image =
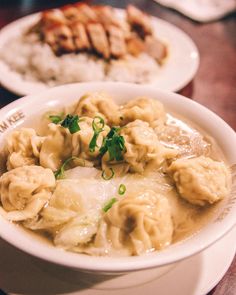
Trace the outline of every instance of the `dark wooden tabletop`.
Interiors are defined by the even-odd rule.
[[[219,115],[236,131],[236,32],[236,13],[232,14],[219,21],[206,24],[201,24],[191,20],[172,10],[162,7],[151,0],[121,1],[115,1],[89,1],[98,4],[109,4],[118,7],[124,7],[129,3],[135,3],[139,7],[148,12],[177,26],[188,34],[196,44],[200,53],[200,67],[194,79],[183,89],[178,92],[204,105]],[[56,0],[52,1],[44,0],[31,0],[26,1],[14,0],[0,0],[0,28],[12,21],[25,15],[45,9],[62,5],[68,3],[78,2],[71,0]],[[230,268],[220,283],[208,294],[213,295],[236,295],[236,256]],[[0,86],[0,108],[19,97],[9,92]]]

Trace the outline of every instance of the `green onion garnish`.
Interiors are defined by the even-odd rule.
[[[63,116],[57,115],[50,115],[49,118],[50,119],[52,123],[57,124],[63,120],[62,117]]]
[[[119,195],[124,195],[126,191],[126,186],[124,184],[120,184],[118,191]]]
[[[115,198],[113,198],[107,202],[103,208],[103,211],[106,212],[112,207],[115,202],[117,202],[117,199]]]
[[[90,142],[89,147],[90,152],[94,152],[96,147],[97,147],[97,140],[99,135],[103,130],[103,126],[104,128],[105,123],[103,118],[98,116],[95,116],[92,123],[92,129],[93,127],[94,134]]]
[[[73,116],[73,115],[68,114],[65,119],[61,122],[61,126],[65,128],[68,128],[71,134],[75,133],[80,130],[79,123],[78,125],[79,120],[79,116],[77,115]]]
[[[109,180],[113,178],[114,174],[114,170],[111,168],[109,168],[110,172],[110,175],[107,175],[105,170],[102,171],[102,175],[101,175],[104,180]]]
[[[79,160],[81,161],[80,166],[85,166],[85,162],[84,160],[79,158],[75,156],[71,156],[73,157],[68,158],[57,171],[54,172],[54,175],[56,179],[60,179],[64,178],[65,169],[69,162],[75,160]]]
[[[112,127],[110,131],[104,139],[103,142],[102,146],[99,151],[100,151],[101,155],[104,155],[108,150],[110,161],[117,160],[115,161],[119,161],[123,160],[123,157],[122,152],[126,150],[125,146],[125,142],[124,137],[119,134],[119,133],[121,129],[120,127]]]
[[[105,123],[103,118],[99,116],[95,116],[92,123],[92,127],[95,132],[99,132],[103,131],[103,126],[104,128]]]

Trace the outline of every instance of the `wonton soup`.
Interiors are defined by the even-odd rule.
[[[100,256],[124,256],[139,255],[164,248],[193,235],[212,219],[219,205],[229,195],[231,183],[230,170],[216,142],[193,124],[166,111],[164,107],[159,101],[146,97],[135,98],[123,105],[117,105],[107,93],[88,93],[81,97],[75,105],[59,109],[54,109],[44,114],[38,129],[25,127],[12,132],[5,142],[6,160],[6,171],[0,178],[0,212],[5,218],[22,226],[27,229],[44,236],[56,246],[66,250]]]

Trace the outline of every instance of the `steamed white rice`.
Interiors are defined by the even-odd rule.
[[[109,63],[100,58],[84,53],[74,54],[76,53],[65,54],[59,57],[55,56],[50,47],[46,44],[40,42],[36,34],[32,34],[27,36],[22,36],[9,40],[0,51],[0,59],[6,63],[12,71],[17,72],[24,80],[42,82],[50,86],[76,82],[97,81],[107,80],[137,83],[150,83],[155,79],[158,74],[160,67],[156,61],[146,54],[142,54],[137,57],[128,55],[123,59],[113,60]]]

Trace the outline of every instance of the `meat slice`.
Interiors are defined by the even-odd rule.
[[[132,5],[128,5],[127,10],[126,8],[127,13],[127,17],[128,21],[134,30],[143,38],[147,35],[153,34],[152,33],[152,29],[151,20],[149,16],[137,8]]]
[[[89,50],[91,47],[88,36],[87,35],[85,27],[82,23],[78,22],[76,22],[70,25],[71,28],[74,40],[75,46],[77,50]]]
[[[107,30],[110,25],[116,26],[122,30],[125,38],[129,37],[130,33],[130,27],[128,23],[125,20],[119,19],[116,13],[112,7],[108,6],[94,6],[93,8],[97,15],[98,19],[99,22],[104,25],[105,29]]]
[[[127,53],[125,39],[124,35],[121,29],[122,28],[117,27],[113,25],[111,25],[107,27],[107,30],[109,35],[110,49],[111,55],[117,58],[124,56]]]
[[[91,42],[95,51],[100,54],[106,58],[109,58],[110,56],[110,52],[108,39],[105,31],[102,25],[98,23],[89,23],[87,26],[87,31],[88,31]]]
[[[127,41],[127,49],[128,53],[132,55],[137,56],[141,53],[145,51],[145,46],[144,42],[137,34],[133,33],[132,33],[130,37]]]
[[[51,46],[53,50],[56,54],[60,54],[75,51],[75,45],[74,45],[72,33],[68,26],[59,24],[44,29],[44,38],[47,43]]]
[[[114,25],[119,27],[120,25],[120,21],[116,16],[113,8],[109,6],[96,6],[95,5],[94,10],[98,17],[99,22],[103,24],[104,26],[109,25]]]
[[[152,36],[147,36],[145,39],[145,52],[155,59],[156,59],[160,64],[167,55],[167,49],[165,45],[161,41],[157,39]]]
[[[61,7],[62,14],[63,13],[65,18],[71,21],[78,21],[78,10],[75,6],[71,5],[67,5],[63,7]]]
[[[66,24],[67,21],[60,9],[51,9],[53,10],[49,10],[42,12],[41,17],[41,25],[44,27],[48,27],[54,25]]]
[[[89,22],[93,22],[97,21],[97,16],[93,9],[86,4],[84,3],[80,3],[72,5],[67,5],[61,8],[62,11],[64,15],[68,20],[73,21],[82,22],[80,23],[86,24]]]
[[[79,20],[83,23],[93,22],[97,22],[98,20],[98,18],[95,12],[91,7],[84,3],[77,3],[79,4],[75,4],[75,6],[78,10],[79,14]]]

